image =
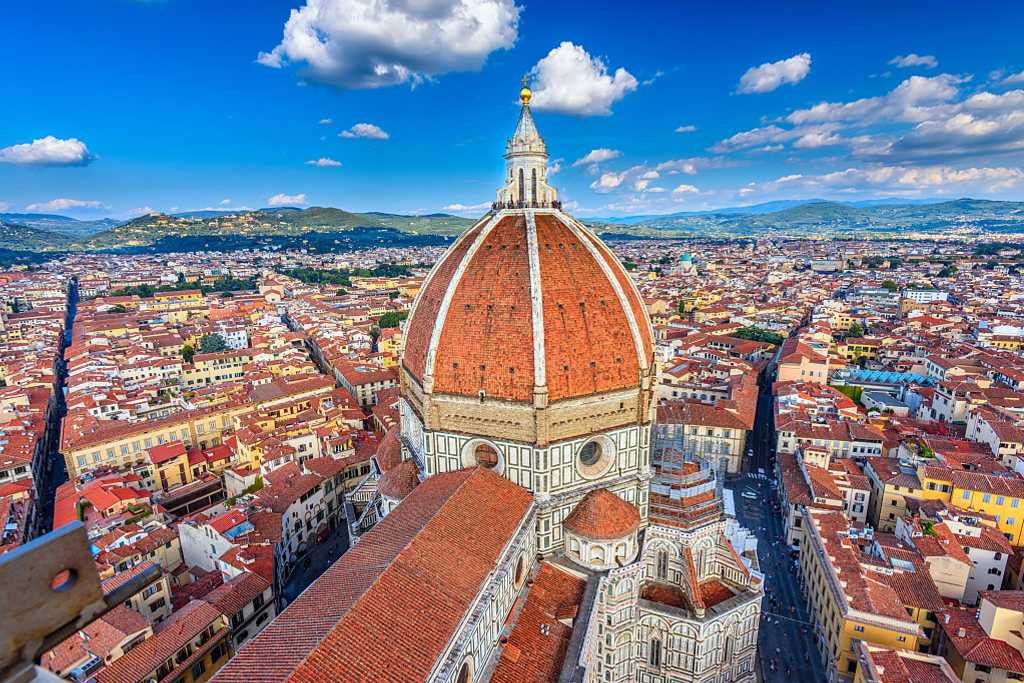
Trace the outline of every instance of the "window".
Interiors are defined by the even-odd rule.
[[[475,460],[478,465],[487,469],[493,469],[499,463],[499,457],[497,451],[490,445],[486,443],[481,443],[475,448],[474,455]]]
[[[193,666],[191,672],[193,680],[200,678],[204,674],[206,670],[205,664],[203,660],[200,660]]]
[[[668,553],[664,549],[657,552],[656,569],[656,577],[663,580],[667,579],[668,573]]]
[[[650,644],[649,661],[648,659],[650,665],[656,667],[660,667],[661,663],[661,641],[656,638],[651,640]]]
[[[860,625],[855,625],[854,629],[856,633],[857,632],[864,632],[864,626]]]
[[[455,680],[458,683],[471,683],[472,679],[472,664],[471,660],[467,659],[460,668]]]
[[[580,449],[579,456],[581,463],[587,466],[592,466],[600,459],[601,453],[601,449],[599,445],[596,441],[590,441]]]

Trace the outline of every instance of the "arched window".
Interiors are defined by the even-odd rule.
[[[521,167],[519,170],[519,203],[525,203],[525,180],[524,171]]]
[[[535,167],[531,173],[532,177],[531,182],[531,202],[536,204],[537,200],[537,171]]]
[[[668,576],[668,553],[664,550],[659,550],[657,554],[656,567],[656,577],[661,580],[667,580]]]
[[[472,679],[472,675],[471,662],[467,659],[462,665],[455,680],[458,683],[471,683]]]
[[[520,556],[517,561],[515,572],[515,577],[514,582],[517,589],[522,586],[526,577],[526,566],[524,557]]]
[[[655,638],[650,641],[649,664],[654,667],[660,667],[662,654],[661,647],[661,642],[659,638]]]
[[[493,469],[498,463],[499,459],[497,451],[490,445],[486,443],[481,443],[475,448],[474,455],[477,465],[489,469]]]
[[[591,441],[584,445],[579,452],[579,458],[582,463],[587,466],[594,465],[599,459],[601,455],[601,450],[599,444],[595,441]]]

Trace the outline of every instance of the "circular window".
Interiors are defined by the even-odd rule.
[[[517,561],[515,572],[515,585],[517,588],[522,586],[526,575],[526,568],[524,556],[520,556]]]
[[[481,443],[476,448],[474,452],[474,457],[477,465],[490,469],[496,467],[499,461],[499,457],[497,451],[491,446],[485,443]]]
[[[473,671],[472,670],[472,663],[470,659],[463,662],[456,677],[456,683],[471,683]]]
[[[595,440],[587,443],[580,449],[579,458],[582,464],[586,466],[591,466],[597,463],[601,456],[601,447]]]
[[[576,470],[581,476],[587,479],[592,479],[602,476],[611,468],[615,461],[615,451],[613,441],[604,437],[596,437],[581,446],[577,452]]]

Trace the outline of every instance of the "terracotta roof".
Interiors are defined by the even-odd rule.
[[[588,230],[561,213],[535,213],[536,240],[529,239],[526,215],[505,215],[483,229],[475,228],[457,242],[441,260],[420,295],[408,325],[404,365],[422,383],[428,367],[433,367],[433,393],[477,396],[481,390],[489,397],[525,402],[533,400],[538,351],[542,352],[548,398],[553,401],[639,386],[640,369],[649,366],[653,353],[649,323],[641,298],[619,263]],[[534,316],[538,315],[544,331],[543,348],[534,341]],[[535,262],[540,292],[534,292],[531,280],[531,259]],[[441,327],[436,349],[429,346],[436,326]]]
[[[382,495],[392,499],[402,500],[420,483],[416,463],[412,460],[406,460],[386,472],[382,475],[378,484],[378,489]]]
[[[636,507],[605,489],[597,489],[587,494],[564,520],[563,527],[576,534],[591,539],[616,539],[629,535],[638,529],[641,521],[639,512]]]
[[[522,610],[502,650],[500,658],[490,679],[491,683],[543,683],[558,680],[573,629],[561,620],[575,619],[587,581],[547,562],[542,562]],[[541,631],[546,626],[548,631]]]
[[[474,468],[429,477],[307,589],[262,632],[243,647],[214,680],[224,683],[278,683],[282,681],[424,681],[532,505],[531,493],[487,469]],[[386,638],[387,647],[382,647],[380,638]]]

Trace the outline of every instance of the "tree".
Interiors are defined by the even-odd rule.
[[[378,325],[381,328],[391,328],[398,327],[400,322],[408,317],[408,312],[404,311],[388,311],[379,318]]]
[[[951,264],[947,264],[938,272],[938,277],[943,278],[948,278],[953,277],[957,272],[957,267]]]
[[[118,304],[111,308],[109,312],[114,313],[119,313],[123,314],[128,312],[128,310],[123,304]]]
[[[892,280],[884,280],[880,286],[890,292],[894,292],[898,291],[899,287],[897,283]]]
[[[199,340],[199,352],[204,353],[216,353],[225,351],[228,347],[226,342],[220,334],[213,333],[205,335]]]
[[[846,332],[846,337],[862,337],[864,334],[864,330],[861,325],[857,323],[852,323]]]
[[[181,350],[181,354],[183,358],[186,363],[191,363],[196,352],[195,348],[189,344],[184,344]]]
[[[349,293],[344,289],[338,289],[335,294],[337,296],[345,296]]]

